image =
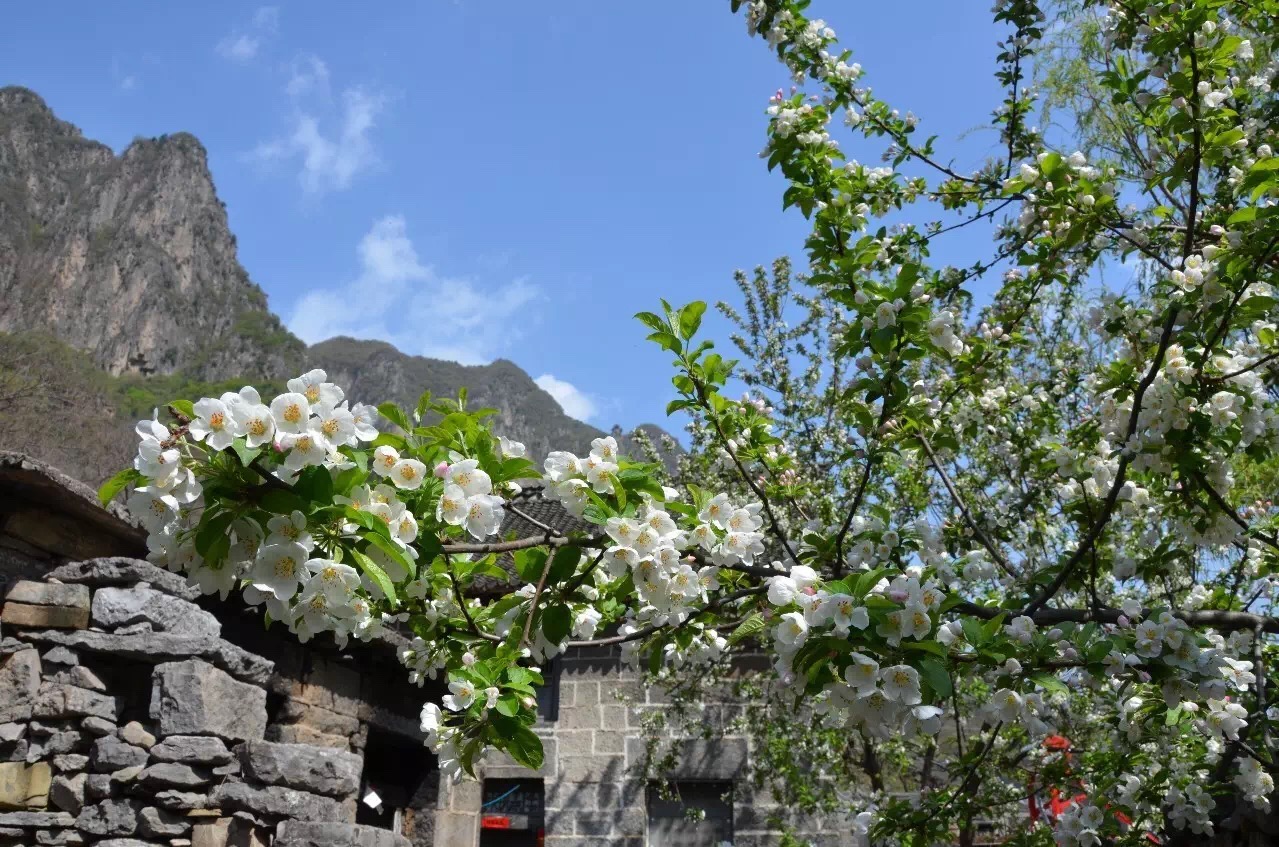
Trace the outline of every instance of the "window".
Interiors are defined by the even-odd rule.
[[[432,787],[425,783],[427,777],[435,778],[438,772],[434,756],[421,744],[395,734],[369,727],[364,756],[364,766],[356,813],[356,822],[389,830],[403,834],[406,829],[405,809],[417,811],[421,806],[420,789]]]
[[[536,702],[538,719],[547,723],[555,723],[558,719],[558,715],[560,696],[560,681],[562,667],[561,660],[557,657],[552,659],[545,671],[544,678],[546,684],[536,689]]]
[[[482,790],[480,847],[540,847],[545,836],[544,821],[544,782],[536,779],[485,779]]]
[[[648,847],[717,847],[721,842],[733,840],[732,801],[733,786],[731,782],[678,781],[661,784],[652,782],[648,787]]]

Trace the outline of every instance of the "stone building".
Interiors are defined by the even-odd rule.
[[[779,809],[744,780],[749,752],[746,737],[662,740],[680,753],[667,777],[676,793],[658,792],[646,777],[645,712],[663,708],[662,698],[605,649],[572,651],[554,662],[538,703],[546,764],[536,773],[496,756],[484,765],[480,782],[443,782],[417,727],[420,705],[444,692],[410,685],[396,658],[396,636],[339,650],[319,638],[303,646],[279,626],[265,629],[259,613],[232,599],[202,596],[180,577],[144,562],[145,537],[120,507],[100,508],[92,491],[56,471],[15,454],[0,454],[0,728],[0,847],[23,845],[122,847],[244,847],[275,844],[279,847],[613,847],[776,844],[765,820]],[[848,845],[852,838],[839,821],[807,821],[813,845]],[[566,527],[554,504],[530,498],[521,509]],[[725,723],[739,707],[727,697],[706,703],[707,715]],[[704,810],[704,820],[687,820],[687,807]],[[503,529],[521,531],[518,520]]]

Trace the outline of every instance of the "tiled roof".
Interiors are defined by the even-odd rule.
[[[576,531],[590,531],[593,525],[566,512],[558,501],[543,499],[541,483],[531,483],[524,488],[522,492],[511,499],[511,507],[507,509],[498,537],[503,540],[545,536],[546,530],[517,514],[516,509],[531,518],[564,534]],[[512,576],[505,582],[489,576],[478,576],[472,584],[470,593],[478,595],[489,595],[508,591],[518,586],[521,582],[515,571],[512,554],[502,554],[496,563]]]

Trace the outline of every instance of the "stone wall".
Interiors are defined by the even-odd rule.
[[[236,642],[244,622],[229,627],[200,605],[198,593],[178,577],[139,560],[112,558],[65,564],[39,580],[11,579],[0,615],[0,846],[93,845],[100,847],[244,847],[273,844],[279,847],[410,847],[410,839],[354,824],[364,762],[360,748],[371,726],[404,725],[363,699],[370,674],[313,656],[278,631],[259,639],[289,659],[285,666]],[[417,840],[434,837],[430,827]]]
[[[732,782],[733,847],[762,847],[781,843],[781,834],[769,827],[768,818],[779,814],[815,847],[844,847],[855,843],[845,821],[790,818],[766,793],[753,788],[748,778],[749,744],[745,736],[728,734],[712,739],[666,737],[656,746],[654,761],[673,750],[677,759],[674,768],[655,773],[648,767],[649,753],[643,723],[646,712],[665,708],[661,690],[643,687],[639,673],[623,668],[616,653],[597,649],[571,651],[560,659],[558,716],[554,722],[542,722],[536,729],[544,741],[545,765],[533,772],[500,755],[491,757],[482,768],[483,779],[544,779],[546,815],[546,847],[644,847],[648,828],[647,793],[651,775],[677,780]],[[480,842],[482,783],[464,782],[441,788],[436,847],[469,847]],[[704,705],[707,717],[719,729],[728,728],[742,706],[727,691],[709,697]]]

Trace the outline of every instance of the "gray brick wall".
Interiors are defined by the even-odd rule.
[[[537,772],[527,770],[503,755],[492,755],[482,768],[481,777],[495,779],[540,777],[545,781],[546,847],[641,847],[646,844],[647,739],[642,725],[646,714],[665,709],[663,692],[645,688],[638,673],[623,669],[615,653],[595,650],[573,651],[561,658],[559,719],[535,727],[545,741],[545,765]],[[768,828],[768,819],[780,809],[765,792],[754,792],[748,781],[749,741],[743,735],[727,735],[714,740],[669,737],[661,740],[658,756],[673,748],[678,752],[678,764],[664,775],[674,779],[730,781],[734,783],[734,847],[768,847],[780,843],[780,834]],[[436,823],[435,847],[468,847],[479,843],[482,787],[479,783],[441,784]],[[799,820],[814,847],[846,847],[854,842],[839,821]],[[741,711],[727,687],[708,695],[704,713],[707,724],[721,733]]]

